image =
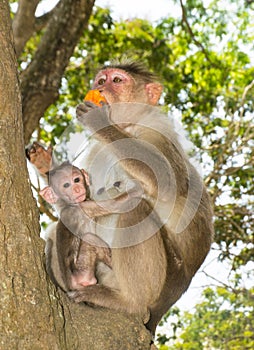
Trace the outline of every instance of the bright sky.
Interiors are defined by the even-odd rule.
[[[114,19],[127,19],[135,17],[143,18],[154,21],[167,16],[173,13],[175,14],[179,6],[175,7],[172,0],[157,0],[153,1],[141,0],[129,0],[125,1],[113,0],[98,0],[94,3],[98,6],[103,7],[110,7],[112,10],[112,15]]]
[[[179,5],[178,7],[174,5],[172,0],[158,0],[154,1],[140,0],[129,0],[125,1],[113,0],[97,0],[94,4],[103,8],[108,7],[112,9],[112,17],[117,20],[120,19],[128,19],[136,17],[147,19],[153,21],[155,21],[161,18],[169,15],[176,14],[179,9]],[[43,0],[39,5],[37,10],[36,15],[41,15],[45,10],[45,9],[49,10],[54,7],[58,0]]]

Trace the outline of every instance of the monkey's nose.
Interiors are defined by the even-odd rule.
[[[79,193],[80,192],[80,188],[78,185],[77,187],[73,187],[73,191],[74,195],[75,193]]]

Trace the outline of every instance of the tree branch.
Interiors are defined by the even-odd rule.
[[[87,24],[91,14],[95,0],[61,0],[58,7],[55,10],[55,14],[49,21],[44,35],[41,40],[32,62],[23,73],[21,77],[21,88],[23,100],[23,115],[25,138],[25,144],[29,142],[31,135],[37,126],[46,109],[58,99],[58,92],[60,87],[63,74],[75,47]]]
[[[37,32],[43,29],[47,25],[50,20],[54,15],[57,10],[58,6],[59,8],[60,3],[58,3],[52,10],[46,13],[39,17],[36,17],[35,19],[35,23],[34,28],[35,32]]]
[[[196,45],[200,48],[207,60],[209,62],[213,65],[214,65],[213,61],[212,63],[205,48],[202,44],[202,43],[197,40],[193,31],[187,19],[186,11],[182,0],[180,0],[180,2],[182,13],[182,20],[184,24],[185,24],[188,31],[192,39]]]
[[[23,50],[26,43],[30,38],[34,32],[35,16],[35,12],[38,4],[41,0],[19,0],[18,5],[18,9],[14,18],[12,25],[14,37],[16,55],[19,57]]]

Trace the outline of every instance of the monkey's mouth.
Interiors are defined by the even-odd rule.
[[[84,193],[81,195],[76,197],[72,197],[72,202],[75,203],[79,203],[83,202],[86,198],[86,194]]]
[[[103,92],[104,91],[100,92],[100,98],[99,96],[98,106],[99,104],[101,108],[103,106],[105,105],[109,105],[109,103],[106,97]]]
[[[106,97],[105,97],[103,93],[101,93],[102,98],[103,96],[103,101],[101,101],[101,103],[102,105],[107,104],[109,104]]]

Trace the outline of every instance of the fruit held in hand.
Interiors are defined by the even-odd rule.
[[[86,95],[84,99],[84,101],[89,101],[95,104],[96,105],[101,107],[103,104],[107,103],[106,99],[102,96],[99,90],[90,90]]]

